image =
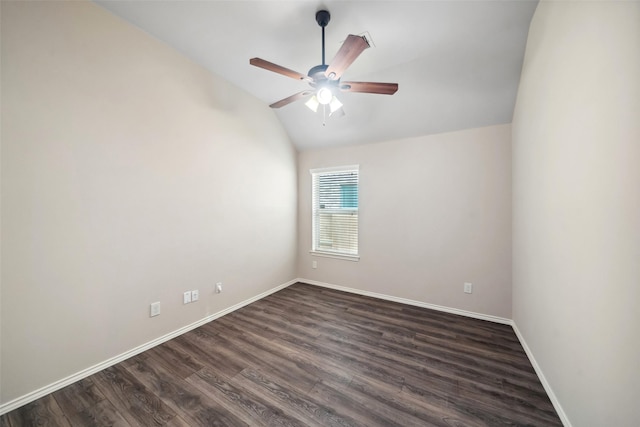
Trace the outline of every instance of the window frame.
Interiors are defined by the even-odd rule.
[[[310,254],[316,256],[340,259],[352,261],[359,261],[360,257],[359,234],[359,225],[360,221],[359,216],[359,192],[360,170],[359,165],[347,165],[334,167],[310,169],[311,181],[311,222],[311,247]],[[334,209],[327,209],[324,213],[339,213],[354,212],[357,214],[356,231],[357,244],[355,254],[337,251],[330,251],[319,249],[317,246],[318,241],[317,239],[318,227],[316,223],[318,217],[317,208],[319,210],[315,183],[317,175],[330,174],[346,173],[347,172],[357,172],[357,178],[356,186],[357,190],[357,207],[351,206]]]

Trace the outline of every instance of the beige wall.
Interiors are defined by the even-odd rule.
[[[296,155],[286,135],[269,107],[184,58],[180,54],[90,2],[2,2],[2,331],[1,403],[5,403],[296,278]],[[182,291],[200,289],[200,302],[182,306]],[[162,302],[162,315],[149,319],[149,303]],[[224,281],[224,293],[213,294],[215,281]]]
[[[298,270],[300,277],[311,280],[494,316],[511,318],[511,169],[510,124],[402,140],[333,149],[301,152],[298,157],[299,242]],[[354,164],[360,164],[360,219],[359,246],[361,258],[359,262],[312,256],[309,252],[311,248],[311,182],[310,169]],[[463,282],[473,282],[475,292],[471,295],[463,293]],[[317,269],[312,268],[312,260],[317,260]]]
[[[640,218],[640,2],[541,2],[531,25],[513,125],[513,313],[515,322],[569,420],[575,426],[637,426],[640,419]]]

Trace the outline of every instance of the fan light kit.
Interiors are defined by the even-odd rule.
[[[365,36],[349,35],[342,45],[329,65],[325,65],[325,28],[330,20],[330,13],[325,10],[321,10],[316,13],[316,21],[322,29],[322,64],[312,67],[306,75],[297,72],[259,58],[250,58],[250,64],[288,77],[307,82],[312,88],[297,93],[274,103],[269,106],[273,108],[279,108],[298,100],[309,98],[305,105],[315,113],[322,104],[325,115],[328,106],[330,116],[337,112],[344,116],[343,105],[335,95],[340,92],[354,92],[393,95],[398,89],[398,83],[356,82],[340,82],[341,76],[346,70],[364,50],[370,46]]]

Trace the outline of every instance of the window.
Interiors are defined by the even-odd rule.
[[[356,259],[358,258],[358,189],[359,169],[357,165],[337,168],[311,170],[312,178],[312,253]]]

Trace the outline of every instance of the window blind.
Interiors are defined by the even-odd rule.
[[[312,240],[313,244],[312,251],[338,255],[358,255],[358,192],[359,170],[357,165],[343,168],[333,168],[329,170],[312,170],[312,209],[313,213]]]

